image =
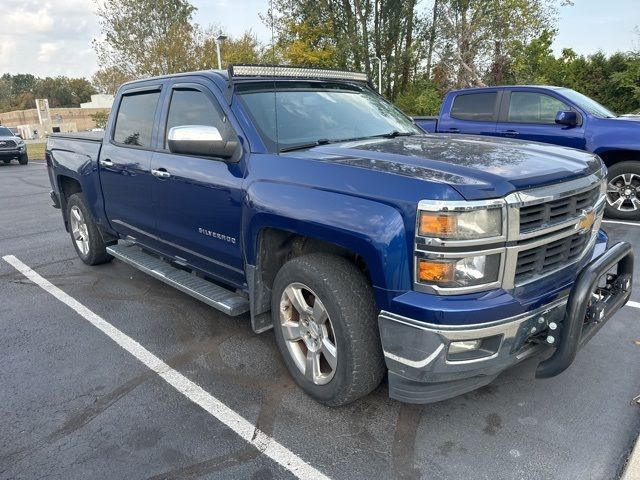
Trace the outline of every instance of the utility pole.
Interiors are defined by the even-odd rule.
[[[371,59],[377,61],[378,65],[378,91],[382,96],[382,62],[380,58],[376,56]]]
[[[218,65],[218,69],[221,70],[222,68],[222,62],[220,46],[222,41],[226,40],[228,38],[225,34],[220,34],[215,38],[217,57]]]

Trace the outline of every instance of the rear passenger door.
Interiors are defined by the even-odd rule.
[[[504,93],[499,121],[497,125],[497,133],[503,137],[542,142],[581,149],[585,149],[584,125],[571,126],[555,124],[555,119],[558,112],[574,110],[551,92],[524,90],[514,89]]]
[[[171,153],[167,146],[167,136],[172,127],[191,125],[214,126],[222,133],[236,135],[229,119],[221,105],[209,89],[217,87],[196,83],[187,83],[183,81],[172,85],[166,96],[160,132],[159,147],[152,160],[152,171],[167,172],[163,177],[154,178],[152,195],[155,207],[157,229],[166,252],[215,278],[240,287],[245,282],[243,261],[240,244],[241,219],[243,198],[242,189],[244,162],[229,163],[220,158],[208,157]]]
[[[438,123],[438,132],[443,133],[456,133],[486,135],[495,135],[496,123],[499,109],[500,95],[501,92],[497,90],[485,90],[474,92],[456,94],[453,98],[451,106],[444,109],[444,113]]]
[[[141,87],[124,92],[120,99],[110,131],[112,136],[104,141],[100,154],[99,173],[104,199],[106,215],[112,227],[119,233],[149,242],[155,230],[155,217],[151,197],[152,187],[154,183],[150,170],[154,132],[160,96],[160,85]]]

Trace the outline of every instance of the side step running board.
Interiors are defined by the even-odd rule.
[[[153,277],[231,316],[237,316],[249,311],[249,301],[244,297],[195,275],[174,267],[159,258],[143,252],[138,246],[119,244],[107,247],[107,252],[116,258]]]

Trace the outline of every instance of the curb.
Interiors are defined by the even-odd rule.
[[[623,473],[620,480],[640,480],[640,435],[636,440],[635,445],[628,459]]]

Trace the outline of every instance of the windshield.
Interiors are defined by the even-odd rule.
[[[8,128],[4,127],[0,127],[0,136],[14,136],[13,134]]]
[[[365,87],[341,83],[292,81],[276,82],[277,93],[274,97],[274,82],[249,83],[236,85],[236,92],[258,129],[267,147],[272,151],[280,151],[318,144],[387,135],[391,136],[421,133],[411,120],[392,105]]]
[[[616,114],[594,100],[580,93],[570,89],[561,89],[563,95],[564,95],[584,111],[599,118],[612,118],[616,117]]]

